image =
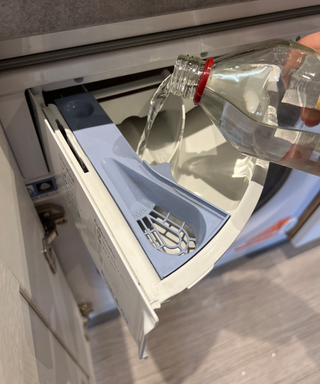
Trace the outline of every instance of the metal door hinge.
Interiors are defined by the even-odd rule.
[[[45,232],[44,237],[42,241],[43,245],[43,253],[49,265],[52,272],[56,274],[56,262],[54,253],[52,249],[51,244],[58,234],[57,231],[57,226],[61,225],[66,223],[65,214],[63,207],[52,203],[49,203],[37,206],[36,205],[36,209],[44,228]]]
[[[89,319],[89,314],[93,311],[93,307],[91,303],[86,302],[78,305],[81,315],[83,319],[83,324],[85,337],[88,342],[89,339],[87,329],[87,323]]]

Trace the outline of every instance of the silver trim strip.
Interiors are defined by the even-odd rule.
[[[189,54],[199,56],[204,52],[209,56],[217,57],[240,49],[249,44],[260,42],[267,39],[280,38],[295,40],[299,36],[303,37],[312,33],[319,31],[320,14],[311,16],[276,22],[204,35],[185,39],[173,40],[161,43],[120,50],[47,63],[42,65],[27,66],[14,70],[0,72],[0,97],[4,96],[6,100],[12,94],[25,92],[26,88],[34,88],[33,92],[38,93],[42,90],[48,91],[73,86],[79,84],[79,79],[83,78],[82,84],[138,73],[171,66],[175,63],[178,54]],[[77,79],[76,83],[73,79]]]

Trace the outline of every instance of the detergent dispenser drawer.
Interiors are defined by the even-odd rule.
[[[146,120],[151,96],[167,73],[163,71],[146,84],[133,82],[116,87],[104,88],[90,87],[89,83],[83,91],[66,95],[63,90],[56,92],[57,97],[45,101],[43,94],[28,92],[37,112],[45,154],[50,168],[55,175],[59,193],[64,197],[66,208],[72,212],[75,223],[101,275],[138,346],[140,359],[146,356],[144,351],[148,333],[156,326],[158,319],[155,311],[164,302],[185,289],[190,288],[208,273],[236,239],[256,206],[263,187],[269,163],[240,154],[227,143],[217,129],[208,119],[201,109],[185,103],[182,99],[172,96],[158,116],[149,140],[145,160],[141,160],[135,152]],[[180,146],[175,146],[175,140],[180,135]]]

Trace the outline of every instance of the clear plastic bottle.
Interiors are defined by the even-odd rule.
[[[171,92],[186,99],[193,98],[195,105],[199,104],[227,140],[242,153],[320,176],[320,56],[313,50],[300,44],[281,40],[272,40],[249,48],[238,53],[222,57],[215,61],[211,58],[205,61],[195,57],[179,56],[168,87]]]

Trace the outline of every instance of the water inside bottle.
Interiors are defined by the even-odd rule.
[[[145,151],[146,150],[150,133],[155,120],[158,114],[161,110],[170,93],[170,92],[167,86],[169,83],[171,78],[170,74],[160,85],[154,94],[151,100],[146,124],[138,144],[136,152],[139,157],[143,159]]]
[[[230,143],[242,153],[309,173],[320,176],[320,126],[317,120],[313,127],[306,126],[303,115],[308,109],[320,119],[320,112],[313,109],[306,108],[310,102],[317,86],[311,75],[300,80],[299,86],[294,83],[295,78],[292,74],[289,85],[285,84],[285,80],[281,68],[277,65],[265,64],[241,64],[239,59],[233,63],[223,64],[212,70],[204,93],[202,97],[200,105]]]
[[[315,133],[303,132],[298,132],[297,138],[291,142],[291,145],[289,150],[285,155],[279,162],[282,165],[305,172],[320,176],[320,134]],[[279,133],[284,130],[278,129],[277,128],[277,133],[279,136]]]

